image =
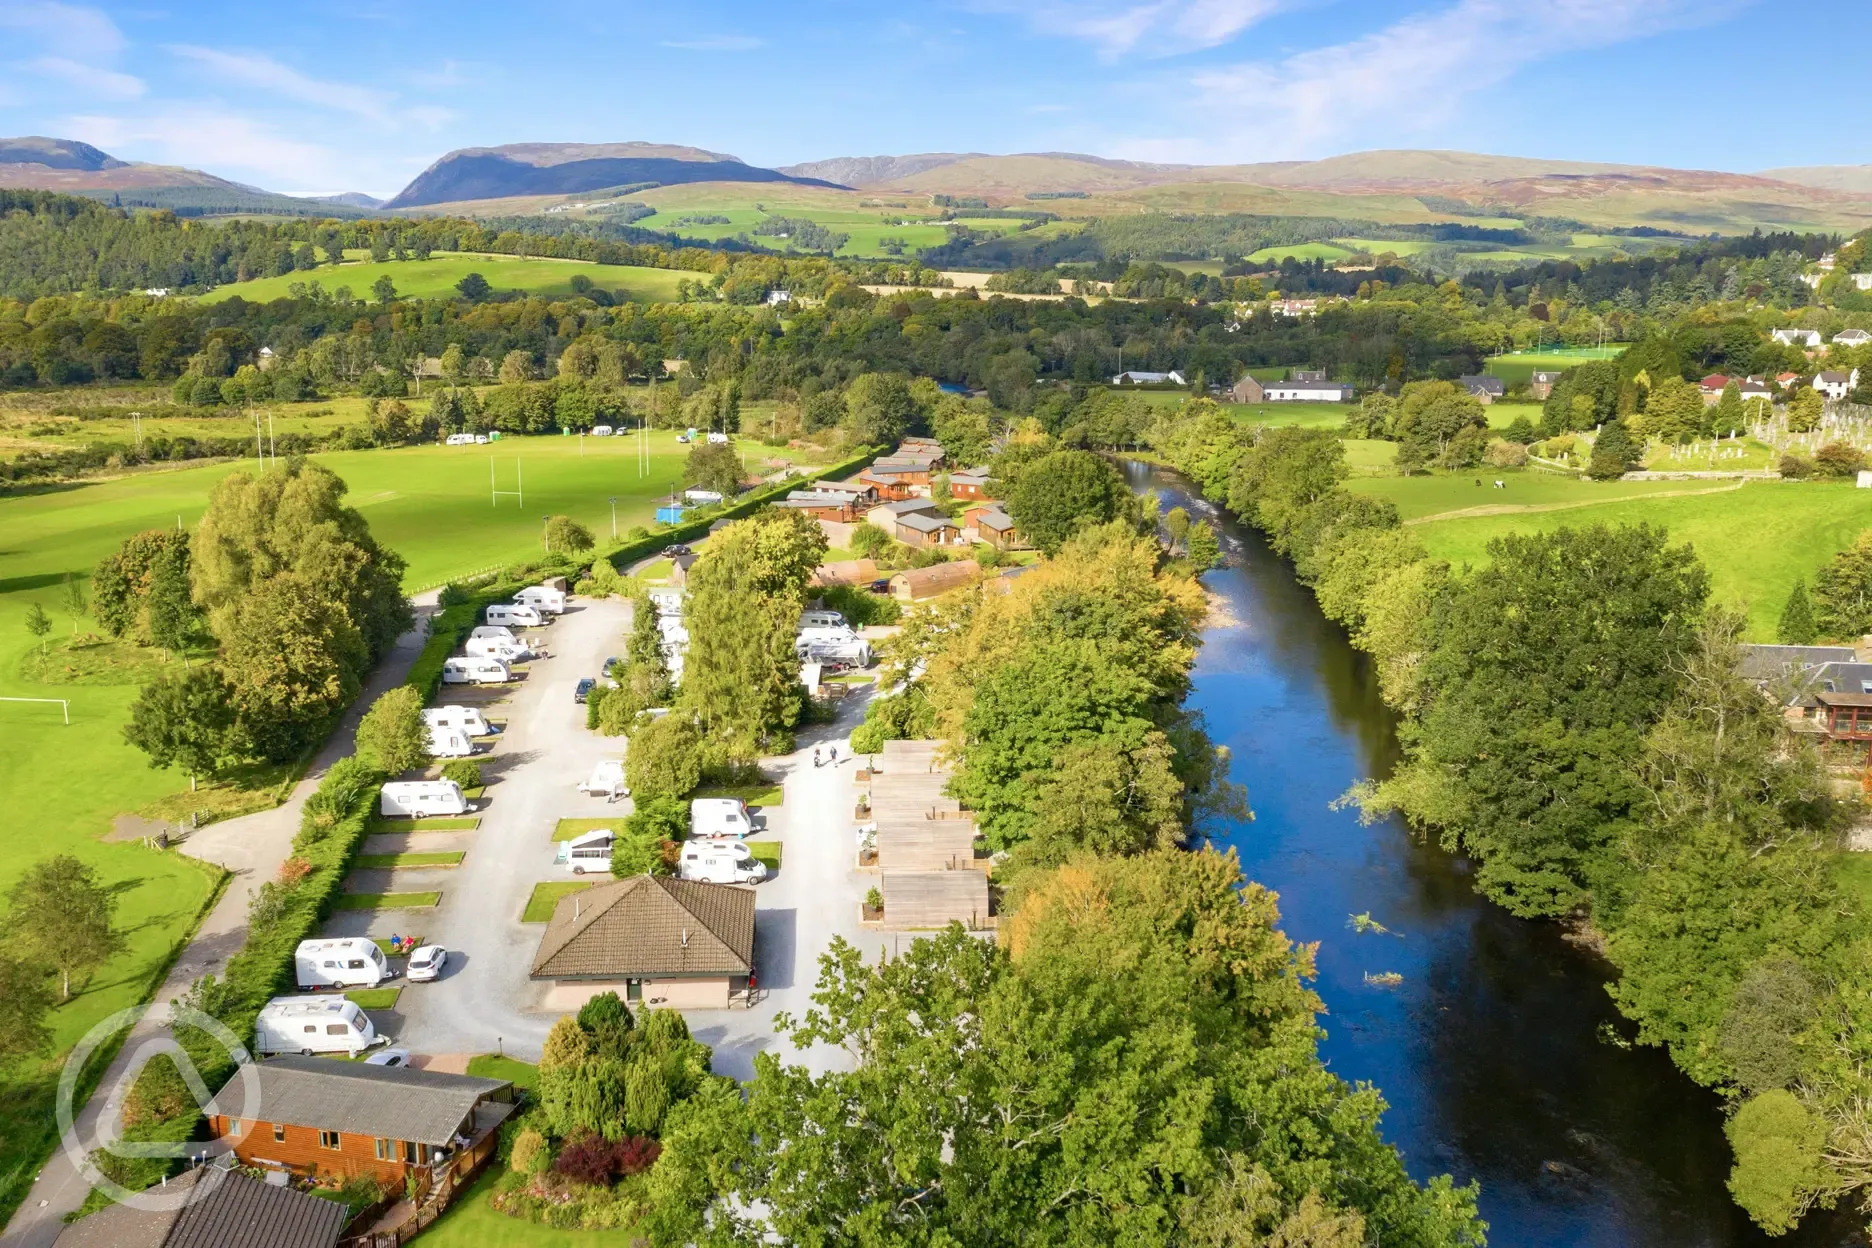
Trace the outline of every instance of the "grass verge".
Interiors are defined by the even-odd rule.
[[[353,990],[345,992],[346,999],[365,1010],[388,1010],[394,1008],[402,990],[401,985],[371,989]]]
[[[567,841],[589,832],[604,829],[622,829],[626,816],[620,814],[616,816],[604,818],[561,818],[555,827],[552,839],[555,843]]]
[[[758,784],[754,785],[716,785],[699,787],[690,794],[690,799],[721,798],[740,798],[748,807],[780,806],[783,801],[783,790],[780,784]]]
[[[770,871],[777,870],[781,861],[783,846],[779,841],[749,841],[745,843],[754,857],[765,864]]]
[[[549,881],[537,884],[528,900],[521,919],[522,923],[545,923],[550,921],[559,900],[567,895],[592,887],[592,883],[584,881]]]
[[[388,869],[426,867],[451,867],[460,865],[465,856],[463,852],[430,852],[372,855],[362,855],[357,861],[358,867],[366,869]]]
[[[532,1091],[538,1087],[538,1066],[498,1054],[482,1054],[471,1058],[466,1072],[473,1077],[503,1079],[511,1082],[517,1087]]]

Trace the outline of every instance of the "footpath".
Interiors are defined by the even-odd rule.
[[[375,697],[403,682],[424,646],[428,614],[435,608],[436,590],[415,597],[417,620],[373,671],[364,689],[283,805],[198,829],[179,846],[179,852],[220,865],[233,875],[220,900],[194,933],[139,1022],[132,1029],[88,1102],[75,1114],[74,1133],[87,1149],[97,1138],[102,1113],[116,1111],[130,1078],[129,1063],[144,1041],[158,1037],[167,1021],[171,1004],[202,975],[223,975],[228,959],[245,944],[250,898],[287,859],[304,803],[329,767],[353,751],[356,726]],[[63,1216],[80,1208],[91,1187],[61,1147],[46,1161],[29,1194],[0,1236],[0,1248],[49,1248],[63,1228]]]

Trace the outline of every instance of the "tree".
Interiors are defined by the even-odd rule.
[[[1164,515],[1164,527],[1171,541],[1173,551],[1182,546],[1188,535],[1191,523],[1188,511],[1180,505],[1172,508]]]
[[[1645,432],[1662,440],[1678,443],[1687,442],[1707,434],[1709,413],[1697,386],[1680,378],[1671,377],[1658,381],[1652,388],[1643,416]]]
[[[25,628],[39,643],[42,660],[45,653],[45,639],[51,629],[51,620],[39,603],[33,602],[29,606],[25,616]]]
[[[1837,554],[1815,574],[1813,589],[1814,623],[1822,637],[1852,640],[1872,632],[1872,530],[1860,534],[1849,547]]]
[[[1822,475],[1833,477],[1852,477],[1866,467],[1866,455],[1850,442],[1832,441],[1823,445],[1815,452],[1814,459],[1815,466]]]
[[[498,376],[502,383],[509,384],[526,381],[533,379],[535,372],[533,356],[526,351],[515,349],[507,352],[500,365]]]
[[[1623,421],[1615,420],[1605,425],[1593,445],[1588,475],[1596,480],[1617,479],[1639,462],[1639,449],[1633,442]]]
[[[742,467],[735,449],[729,444],[703,441],[693,446],[686,457],[683,474],[683,484],[688,487],[715,491],[727,498],[733,498],[739,489],[742,475]]]
[[[126,947],[125,936],[113,926],[118,899],[114,890],[100,882],[96,870],[67,853],[34,863],[9,891],[7,929],[28,958],[58,972],[61,979],[61,1000],[70,1000],[72,976],[94,970]]]
[[[1808,594],[1804,578],[1797,578],[1790,593],[1778,624],[1777,637],[1781,643],[1795,645],[1810,645],[1818,639],[1819,633]]]
[[[1087,451],[1065,450],[1053,452],[1024,467],[1008,498],[1007,508],[1022,533],[1046,554],[1053,555],[1077,532],[1128,515],[1135,498],[1115,468],[1099,455]]]
[[[371,287],[374,296],[380,304],[387,305],[398,297],[393,279],[386,274],[377,278]]]
[[[856,557],[877,560],[885,558],[896,544],[893,538],[880,527],[866,523],[855,525],[850,540],[851,549]]]
[[[143,531],[124,541],[117,550],[100,562],[92,574],[93,610],[100,625],[113,637],[129,637],[140,642],[148,642],[147,598],[156,568],[167,560],[177,559],[187,568],[189,535],[176,528]]]
[[[1465,389],[1450,381],[1426,381],[1406,384],[1400,392],[1393,424],[1393,434],[1404,448],[1408,448],[1417,462],[1434,462],[1444,456],[1451,441],[1466,429],[1487,430],[1487,414],[1479,400]]]
[[[272,762],[287,762],[324,735],[327,724],[356,696],[369,655],[364,639],[340,603],[331,602],[295,574],[276,576],[256,586],[228,614],[221,652],[221,667],[232,688],[242,733],[256,753]]]
[[[1725,386],[1717,403],[1709,415],[1709,431],[1716,437],[1730,437],[1745,433],[1747,429],[1747,419],[1737,383],[1730,381]]]
[[[195,790],[198,776],[213,776],[227,760],[240,754],[232,689],[216,669],[206,665],[177,675],[165,674],[143,689],[130,708],[131,720],[123,730],[125,741],[148,754],[151,768],[181,767],[189,773],[191,791]]]
[[[642,721],[631,733],[625,759],[626,779],[635,800],[646,801],[661,797],[678,798],[685,796],[700,783],[702,735],[693,717],[676,711],[666,715]]]
[[[1293,426],[1262,430],[1254,443],[1239,456],[1228,479],[1227,496],[1230,507],[1264,530],[1279,553],[1293,555],[1295,533],[1310,506],[1334,493],[1349,471],[1344,462],[1344,444],[1329,430]],[[1419,437],[1405,441],[1405,447],[1429,445]]]
[[[463,298],[473,301],[484,299],[491,293],[492,288],[486,279],[477,272],[466,275],[456,283],[456,289]]]
[[[200,640],[204,619],[191,597],[186,546],[170,546],[155,562],[151,572],[145,607],[148,632],[152,643],[163,648],[166,662],[170,651],[183,653],[186,666],[186,650]]]
[[[79,620],[89,612],[89,602],[82,582],[75,574],[68,572],[64,578],[61,591],[61,604],[72,619],[73,634],[76,634]]]
[[[0,954],[0,1062],[11,1063],[42,1053],[52,1045],[53,1033],[46,1019],[54,1003],[43,968],[33,965],[10,954]]]
[[[902,375],[891,373],[866,373],[854,379],[847,388],[845,396],[847,431],[855,442],[867,445],[894,445],[908,432],[915,409],[907,382]]]
[[[595,544],[594,538],[589,528],[568,516],[554,515],[548,519],[545,528],[545,538],[547,547],[550,552],[576,555],[593,549]]]
[[[423,714],[422,697],[416,688],[404,684],[378,697],[360,721],[356,733],[357,749],[380,770],[392,776],[423,766],[430,756],[430,733]]]
[[[1221,550],[1216,534],[1207,520],[1194,522],[1189,531],[1187,542],[1187,555],[1193,567],[1200,572],[1217,566],[1221,560]]]
[[[1817,428],[1824,413],[1825,397],[1820,391],[1807,387],[1797,392],[1786,406],[1788,428],[1791,433],[1807,433]]]
[[[1792,1093],[1777,1088],[1746,1101],[1724,1127],[1736,1158],[1728,1186],[1737,1203],[1766,1230],[1777,1235],[1790,1230],[1830,1185],[1823,1159],[1827,1124],[1813,1115]]]

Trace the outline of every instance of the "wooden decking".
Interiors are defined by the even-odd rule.
[[[869,779],[869,820],[876,828],[874,853],[860,852],[860,868],[877,868],[884,900],[883,925],[895,929],[942,927],[957,920],[973,930],[992,926],[986,859],[978,856],[979,835],[973,816],[945,792],[953,773],[941,761],[942,741],[892,741],[884,744],[876,770]]]

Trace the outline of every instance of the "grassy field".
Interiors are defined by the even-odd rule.
[[[1592,360],[1615,359],[1626,349],[1623,344],[1605,347],[1551,347],[1540,350],[1517,351],[1493,357],[1485,364],[1484,373],[1501,377],[1509,385],[1530,381],[1535,370],[1551,371],[1564,370]]]
[[[491,1206],[490,1199],[504,1168],[496,1165],[475,1182],[438,1221],[423,1233],[419,1241],[423,1248],[591,1248],[628,1242],[628,1235],[619,1231],[556,1230],[499,1212]]]
[[[592,887],[592,882],[571,880],[541,882],[536,885],[524,909],[521,921],[525,923],[545,923],[550,921],[559,900],[567,895]]]
[[[1469,477],[1355,479],[1352,489],[1393,498],[1432,553],[1459,566],[1486,564],[1488,540],[1509,532],[1547,532],[1566,525],[1651,523],[1666,528],[1674,542],[1691,544],[1711,574],[1713,598],[1747,607],[1751,640],[1772,641],[1775,625],[1795,577],[1811,579],[1818,568],[1872,524],[1872,500],[1849,484],[1752,482],[1740,488],[1695,482],[1620,482],[1604,484],[1534,473],[1497,474],[1510,483],[1505,491],[1474,487]],[[1498,507],[1494,515],[1449,516],[1463,507]]]
[[[601,265],[582,261],[461,253],[434,253],[429,260],[347,262],[341,265],[225,285],[199,298],[206,302],[218,302],[236,296],[260,303],[287,296],[290,285],[319,281],[327,292],[347,285],[355,298],[370,299],[372,286],[380,277],[389,276],[401,297],[428,298],[455,295],[457,283],[470,273],[480,273],[496,292],[517,290],[552,299],[572,296],[571,278],[582,273],[606,291],[623,290],[629,299],[642,303],[674,301],[678,282],[703,276],[691,272],[627,266]]]
[[[754,243],[784,249],[787,239],[753,234],[755,226],[775,216],[809,220],[849,237],[836,254],[858,258],[913,257],[918,250],[945,244],[951,235],[920,196],[914,207],[895,207],[896,201],[868,206],[855,199],[835,204],[793,195],[789,190],[760,186],[735,189],[718,189],[707,199],[699,201],[692,195],[652,195],[631,196],[659,208],[655,214],[632,222],[638,228],[672,232],[687,238],[712,241],[746,234]],[[954,222],[981,233],[1012,234],[1022,223],[1017,219],[960,217]],[[902,244],[899,250],[886,249],[887,240]]]
[[[619,814],[618,816],[603,818],[562,818],[557,822],[552,839],[555,843],[568,841],[592,831],[621,828],[627,815]]]

